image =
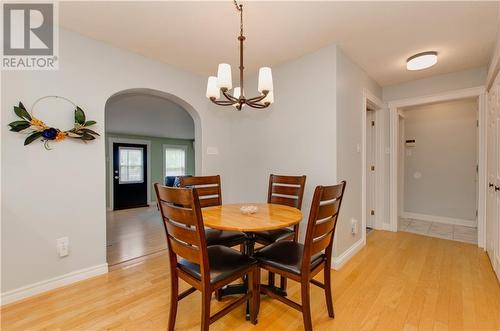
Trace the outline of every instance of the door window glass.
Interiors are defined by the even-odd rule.
[[[144,183],[144,170],[143,155],[144,151],[143,148],[131,147],[119,147],[119,184]]]

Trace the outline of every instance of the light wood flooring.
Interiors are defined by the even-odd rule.
[[[500,330],[500,286],[494,274],[484,251],[470,244],[402,232],[394,233],[374,230],[368,237],[367,246],[339,271],[333,273],[333,294],[336,318],[328,318],[322,291],[315,286],[311,287],[313,324],[315,330]],[[1,309],[2,330],[164,330],[167,326],[169,294],[167,253],[163,251],[142,260],[124,264],[105,275],[6,306]],[[302,314],[278,302],[263,296],[258,324],[254,327],[244,319],[244,306],[240,307],[211,325],[211,330],[302,330]],[[200,317],[200,295],[196,292],[180,302],[176,329],[181,330],[198,330]],[[289,281],[289,297],[299,300],[300,289],[295,282]],[[221,306],[213,299],[212,312]],[[181,289],[187,288],[187,284],[182,284]]]
[[[107,261],[110,266],[166,249],[166,245],[164,229],[161,221],[161,217],[155,205],[148,207],[107,212]]]

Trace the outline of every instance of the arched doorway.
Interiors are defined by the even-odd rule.
[[[107,263],[111,266],[158,252],[166,248],[161,220],[156,205],[153,183],[164,183],[167,177],[183,175],[194,175],[200,158],[196,156],[196,138],[199,134],[199,119],[197,113],[186,103],[177,97],[160,91],[145,89],[133,89],[116,93],[106,101],[105,111],[106,167],[106,203]]]

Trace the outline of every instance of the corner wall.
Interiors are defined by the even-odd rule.
[[[381,98],[383,89],[373,80],[339,48],[337,48],[337,57],[336,88],[337,98],[336,102],[337,114],[337,131],[336,135],[337,141],[337,175],[338,181],[343,180],[347,181],[345,196],[342,205],[339,222],[337,226],[335,256],[338,256],[357,243],[362,239],[362,171],[362,156],[361,151],[363,126],[362,128],[362,119],[365,114],[363,108],[364,89],[368,90],[377,97]],[[351,234],[351,219],[357,220],[358,231],[355,235]]]

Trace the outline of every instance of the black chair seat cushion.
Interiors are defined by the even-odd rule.
[[[303,244],[290,241],[279,241],[263,248],[255,253],[255,258],[261,263],[299,275],[300,275],[301,270],[304,246]],[[324,260],[325,254],[321,252],[311,257],[311,269],[319,265]]]
[[[205,229],[205,234],[206,238],[207,246],[218,245],[223,245],[229,247],[244,243],[245,239],[245,234],[241,232],[235,231],[224,231],[212,229]]]
[[[210,279],[211,283],[215,283],[237,273],[246,269],[252,265],[257,264],[256,260],[233,249],[220,245],[207,247],[210,271]],[[201,277],[199,265],[183,259],[178,262],[179,268],[201,281]]]
[[[293,237],[294,233],[293,229],[285,228],[281,229],[273,230],[257,232],[255,234],[257,241],[262,242],[268,243],[269,244],[288,237]]]

